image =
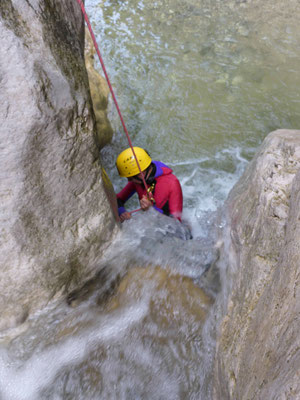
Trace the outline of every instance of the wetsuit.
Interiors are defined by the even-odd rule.
[[[158,161],[152,161],[151,165],[153,168],[150,178],[146,179],[149,186],[154,185],[152,192],[155,201],[154,208],[158,211],[166,215],[171,216],[181,221],[183,203],[182,190],[178,178],[172,173],[173,171],[168,166]],[[126,211],[124,207],[125,202],[135,193],[137,193],[140,200],[145,194],[147,194],[143,184],[138,184],[131,181],[117,194],[119,216]]]

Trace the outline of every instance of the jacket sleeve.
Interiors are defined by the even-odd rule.
[[[125,212],[126,212],[126,210],[124,206],[125,202],[136,192],[135,186],[132,182],[128,182],[128,183],[117,195],[118,211],[119,215],[120,215]]]
[[[168,199],[169,205],[169,212],[172,216],[180,221],[181,221],[183,205],[183,198],[181,186],[179,180],[176,178],[172,183],[170,190],[169,201]]]

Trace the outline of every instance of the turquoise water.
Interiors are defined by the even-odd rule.
[[[300,30],[298,26],[299,5],[296,0],[285,3],[278,1],[171,0],[150,2],[141,0],[121,1],[112,1],[87,0],[86,5],[107,69],[118,99],[128,129],[134,144],[146,148],[153,157],[171,165],[183,184],[185,214],[197,231],[195,220],[208,210],[215,210],[222,202],[263,139],[269,132],[278,128],[291,128],[296,129],[300,127],[300,76],[299,72],[300,58]],[[123,184],[113,170],[115,155],[128,145],[115,112],[110,117],[116,130],[112,146],[103,152],[104,164],[108,169],[117,191]]]

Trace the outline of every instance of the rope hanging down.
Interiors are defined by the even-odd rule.
[[[99,48],[97,44],[96,39],[94,34],[88,17],[82,0],[77,0],[77,1],[81,8],[81,10],[87,25],[92,38],[93,43],[95,48],[100,62],[107,82],[114,102],[118,113],[125,133],[130,147],[131,149],[137,164],[139,171],[142,175],[142,180],[145,188],[147,192],[147,195],[149,195],[148,191],[148,187],[142,172],[137,158],[128,132],[116,98],[111,84],[104,64]]]

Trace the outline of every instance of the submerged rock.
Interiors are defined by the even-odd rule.
[[[184,329],[196,322],[203,322],[210,307],[214,300],[200,288],[195,285],[192,279],[171,273],[171,271],[158,266],[154,267],[150,266],[144,268],[138,267],[130,269],[126,275],[121,281],[116,294],[107,305],[109,310],[113,310],[122,307],[131,302],[135,302],[143,297],[150,295],[149,318],[161,327],[178,325],[178,329]]]
[[[97,268],[97,261],[110,242],[116,225],[105,192],[105,181],[98,159],[98,151],[95,141],[93,116],[90,99],[88,79],[84,62],[84,29],[81,11],[76,1],[44,0],[25,1],[21,0],[7,0],[0,3],[0,27],[1,37],[0,60],[0,87],[1,91],[0,108],[1,121],[0,136],[1,155],[0,162],[1,227],[0,252],[1,256],[0,303],[0,330],[23,322],[31,311],[38,308],[54,297],[75,287],[94,273]]]
[[[299,245],[300,229],[300,131],[292,130],[278,130],[268,135],[254,159],[249,165],[243,176],[230,194],[227,203],[228,224],[224,233],[224,244],[222,258],[227,260],[225,292],[229,293],[228,301],[225,305],[225,316],[221,324],[217,346],[215,377],[215,399],[300,399],[300,339],[299,335],[300,327],[299,315],[300,311],[300,249]]]

